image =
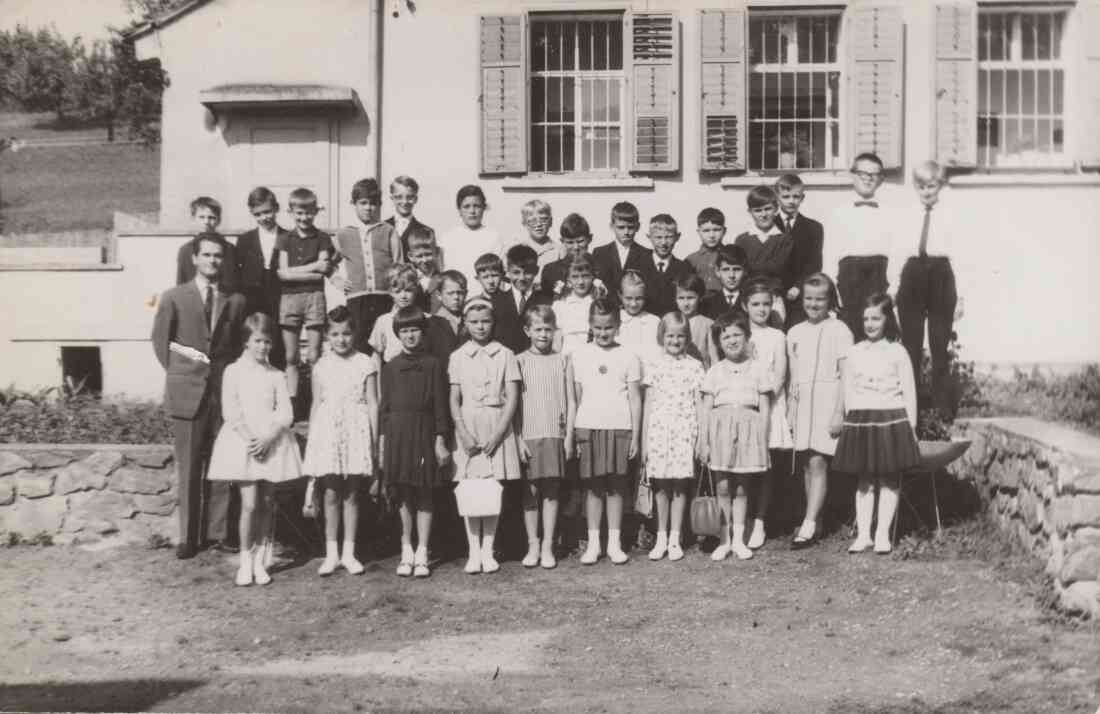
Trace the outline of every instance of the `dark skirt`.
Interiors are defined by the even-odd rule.
[[[434,415],[430,413],[400,412],[390,414],[382,434],[384,441],[382,482],[387,485],[402,484],[417,486],[435,486],[442,482],[441,473],[436,460]]]
[[[628,472],[629,452],[631,437],[631,430],[617,429],[588,429],[578,428],[576,432],[576,437],[579,466],[579,475],[581,480],[593,478],[613,476],[626,476]]]
[[[902,473],[917,467],[920,462],[919,448],[905,409],[869,409],[849,411],[846,415],[831,466],[833,470],[847,473],[879,475]]]
[[[564,442],[563,438],[550,437],[525,440],[530,454],[530,459],[526,466],[525,477],[530,480],[561,478],[565,477],[565,468],[566,462],[564,450]]]

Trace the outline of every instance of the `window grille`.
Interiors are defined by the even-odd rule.
[[[750,170],[770,170],[834,169],[841,166],[839,139],[840,66],[837,54],[840,12],[795,12],[781,14],[751,13],[749,20],[749,86],[748,157]]]
[[[1065,159],[1065,70],[1062,48],[1066,11],[1058,8],[1013,9],[981,8],[979,15],[978,52],[978,164],[989,167],[1049,165],[1053,158],[1057,164]]]
[[[623,167],[623,110],[625,90],[623,64],[623,17],[615,15],[532,16],[530,26],[531,122],[530,143],[531,171],[546,173],[563,173],[576,171],[619,172]]]

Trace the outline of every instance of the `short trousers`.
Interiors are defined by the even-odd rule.
[[[280,297],[279,316],[279,322],[281,326],[294,329],[302,327],[323,327],[326,321],[326,308],[324,292],[323,290],[297,293],[285,293]]]

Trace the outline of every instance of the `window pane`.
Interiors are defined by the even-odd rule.
[[[557,22],[548,23],[546,36],[547,48],[546,70],[550,71],[559,71],[561,68],[561,24]]]
[[[1021,34],[1022,59],[1027,60],[1034,60],[1036,57],[1036,18],[1031,14],[1018,14]]]
[[[989,70],[989,88],[990,92],[989,109],[989,114],[998,115],[1004,113],[1004,70]]]
[[[989,42],[992,31],[991,24],[992,17],[987,14],[980,14],[978,18],[979,27],[978,30],[978,60],[983,61],[989,59]]]
[[[609,148],[609,168],[618,168],[621,164],[621,129],[618,127],[609,127],[605,130],[607,131]]]
[[[1043,13],[1037,16],[1035,25],[1036,31],[1036,58],[1042,60],[1049,60],[1051,57],[1051,23],[1052,15]]]
[[[1005,73],[1005,112],[1008,114],[1018,114],[1020,110],[1020,72],[1017,70],[1007,70]]]
[[[1054,59],[1060,59],[1062,55],[1062,46],[1061,48],[1063,24],[1065,20],[1065,13],[1059,13],[1052,16],[1052,37],[1051,41],[1052,55]]]
[[[603,22],[595,23],[593,34],[593,70],[606,70],[608,67],[608,37],[607,24]]]
[[[814,48],[811,45],[810,39],[812,34],[811,28],[812,18],[804,17],[796,19],[798,43],[798,52],[797,59],[798,63],[808,63],[812,61],[812,53]]]
[[[533,171],[540,172],[546,170],[544,144],[546,137],[545,127],[540,125],[532,125],[531,130],[530,147],[531,167]]]
[[[1004,133],[1004,139],[1003,152],[1011,154],[1019,153],[1020,147],[1020,135],[1018,119],[1009,119],[1003,123]]]
[[[754,73],[749,75],[749,113],[750,119],[757,119],[763,117],[763,88],[764,76],[761,74]]]
[[[609,38],[610,52],[608,60],[608,68],[611,70],[623,70],[623,45],[622,34],[623,30],[622,23],[617,21],[608,22],[609,28]]]
[[[1053,86],[1054,108],[1053,110],[1055,114],[1063,114],[1063,94],[1064,70],[1057,69],[1053,71],[1054,88]]]
[[[1064,150],[1064,131],[1063,122],[1060,118],[1053,121],[1053,150],[1057,153],[1062,153]]]
[[[621,121],[621,93],[622,81],[616,78],[607,80],[608,92],[608,104],[609,108],[608,115],[608,121],[617,122]]]
[[[778,76],[774,73],[768,73],[764,75],[764,90],[763,95],[764,101],[763,112],[764,118],[778,118]]]
[[[978,109],[978,115],[989,114],[988,97],[988,78],[989,72],[986,70],[978,70],[978,87],[977,91]]]
[[[1051,79],[1049,70],[1039,70],[1036,72],[1037,112],[1040,114],[1049,114],[1051,110]]]
[[[1051,121],[1048,119],[1040,119],[1037,123],[1037,128],[1036,147],[1039,151],[1047,153],[1051,152]]]
[[[833,119],[839,119],[839,94],[840,72],[830,72],[828,75],[828,94],[822,97],[822,101],[826,104],[828,111],[828,116]],[[815,88],[818,83],[815,79]]]
[[[532,72],[545,71],[545,51],[547,42],[544,23],[532,23],[531,34],[531,41],[530,60]]]
[[[575,66],[575,47],[577,27],[577,23],[570,22],[568,23],[563,23],[563,32],[561,54],[561,68],[564,70],[572,70]]]
[[[1006,16],[996,12],[990,16],[988,38],[988,59],[996,61],[1007,59],[1006,53],[1010,43],[1010,23],[1006,22]]]
[[[547,121],[545,96],[547,91],[546,84],[547,80],[541,77],[533,77],[531,83],[531,94],[530,101],[532,122],[538,123]]]
[[[578,24],[578,39],[579,59],[578,68],[582,71],[592,70],[592,27],[591,23],[583,22]]]
[[[1036,89],[1034,71],[1032,70],[1021,70],[1020,74],[1021,84],[1022,113],[1032,115],[1035,113],[1036,98],[1035,93]]]

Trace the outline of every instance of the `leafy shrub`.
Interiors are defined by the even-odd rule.
[[[1075,426],[1095,434],[1100,434],[1100,365],[1093,363],[1067,375],[1047,374],[1036,367],[1028,371],[1017,368],[1012,378],[1007,380],[991,376],[978,376],[974,381],[982,399],[965,411],[970,416],[1032,416]]]
[[[56,390],[45,390],[35,393],[27,393],[10,389],[0,391],[0,443],[128,443],[133,444],[170,443],[173,437],[170,420],[159,403],[132,400],[110,401],[90,395],[50,398]]]

